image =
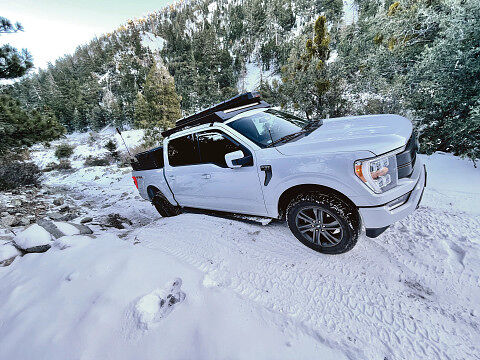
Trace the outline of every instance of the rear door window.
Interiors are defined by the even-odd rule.
[[[189,134],[191,135],[184,136],[170,140],[168,143],[168,154],[169,164],[172,166],[183,166],[197,164],[200,162],[199,154],[194,134]]]
[[[221,167],[227,167],[225,160],[225,154],[232,152],[239,150],[242,150],[245,156],[252,154],[247,149],[220,131],[206,131],[197,134],[197,137],[200,151],[201,163],[211,163]]]

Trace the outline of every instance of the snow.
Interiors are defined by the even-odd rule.
[[[444,209],[454,208],[459,210],[466,211],[476,214],[480,214],[480,168],[474,168],[471,161],[454,156],[450,154],[439,152],[427,157],[424,157],[428,172],[428,187],[438,197],[443,198],[444,202],[436,201],[435,206],[443,206]]]
[[[20,254],[20,251],[16,249],[13,245],[9,244],[2,244],[4,245],[0,245],[0,262],[2,262],[5,260],[7,260]]]
[[[28,227],[16,235],[14,239],[16,245],[22,249],[26,249],[45,245],[50,244],[52,239],[50,233],[48,232],[42,227],[37,224],[33,224]]]
[[[301,349],[307,359],[324,352],[326,359],[342,359],[341,353],[318,344],[310,337],[300,334],[295,334],[286,322],[283,329],[273,326],[274,315],[223,289],[205,288],[202,284],[203,273],[160,251],[154,251],[122,241],[114,236],[106,235],[90,241],[89,246],[77,247],[60,250],[53,248],[41,256],[28,254],[0,272],[0,311],[2,318],[0,345],[3,357],[7,359],[30,359],[34,358],[53,359],[77,358],[94,359],[225,359],[235,355],[235,359],[251,359],[259,356],[263,358],[290,359]],[[183,281],[182,289],[186,295],[185,300],[176,304],[170,314],[159,319],[154,328],[145,329],[139,328],[134,312],[143,297],[165,283],[174,281],[181,273]],[[28,334],[36,334],[27,341],[23,341]],[[140,308],[148,307],[145,300]],[[155,305],[151,311],[155,314]]]
[[[71,224],[64,222],[54,222],[54,225],[64,234],[68,236],[71,235],[78,235],[80,232],[80,230],[76,227]]]
[[[209,23],[212,23],[215,10],[216,11],[218,7],[218,6],[216,2],[213,2],[208,5],[208,13],[206,18]]]
[[[63,250],[72,247],[85,246],[90,244],[92,239],[92,237],[84,235],[67,235],[59,238],[53,243],[53,246],[61,250]]]
[[[361,235],[353,251],[335,256],[319,254],[305,247],[292,236],[286,224],[275,221],[264,225],[200,214],[186,213],[170,218],[161,218],[150,204],[139,197],[128,169],[115,166],[84,168],[65,173],[55,171],[45,174],[44,183],[50,186],[67,188],[79,207],[89,203],[88,215],[95,219],[90,225],[97,238],[76,235],[59,238],[45,254],[26,254],[0,270],[0,348],[5,359],[49,358],[170,359],[454,359],[475,358],[480,352],[480,220],[478,204],[480,200],[480,170],[469,161],[449,154],[438,153],[430,156],[418,155],[426,163],[428,172],[427,186],[419,209],[374,240]],[[95,224],[112,212],[132,220],[132,225],[125,229],[105,228]],[[31,152],[35,159],[50,155],[55,149],[38,148]],[[167,309],[160,304],[171,294],[181,299],[185,297]],[[74,135],[66,138],[86,148],[87,136]],[[138,137],[134,131],[125,131],[128,146],[134,145]],[[37,334],[24,341],[27,334]],[[172,286],[181,278],[181,285]]]
[[[116,131],[114,127],[108,126],[99,132],[79,133],[68,134],[62,139],[51,142],[49,149],[41,145],[32,146],[31,154],[32,160],[38,165],[43,168],[52,162],[59,162],[54,154],[55,148],[62,143],[68,143],[74,147],[74,151],[70,160],[73,169],[83,169],[85,160],[89,156],[99,157],[107,155],[108,153],[104,146],[109,139],[113,138],[117,145],[117,149],[122,152],[126,152],[121,138]],[[143,130],[129,130],[122,133],[125,141],[130,150],[139,145],[143,136]]]
[[[173,310],[173,306],[181,302],[185,299],[186,295],[181,289],[182,281],[179,277],[168,283],[163,289],[157,289],[141,298],[134,307],[134,315],[140,328],[147,330],[157,325],[159,321],[167,316]]]
[[[244,92],[257,90],[260,85],[260,79],[266,82],[270,82],[274,79],[279,77],[274,74],[274,69],[272,68],[266,71],[262,70],[261,66],[253,62],[247,62],[245,65],[245,74],[239,78],[239,81],[237,86],[240,92]]]
[[[159,52],[164,48],[166,40],[161,37],[154,34],[150,32],[145,32],[145,33],[141,35],[141,42],[142,46],[150,49],[153,53]]]

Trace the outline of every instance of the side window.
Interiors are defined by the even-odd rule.
[[[225,154],[239,150],[244,152],[245,156],[250,155],[250,152],[242,146],[219,131],[205,131],[207,132],[198,133],[197,137],[200,149],[201,163],[212,163],[222,167],[227,167],[225,160]]]
[[[173,139],[168,142],[168,154],[169,164],[172,166],[179,166],[190,165],[199,163],[199,155],[195,140],[194,134],[189,135]]]

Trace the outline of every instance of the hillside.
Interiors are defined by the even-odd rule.
[[[332,14],[332,21],[339,22],[342,14],[342,0],[319,2],[268,0],[226,1],[193,0],[180,2],[141,19],[133,20],[115,30],[79,47],[73,55],[68,55],[56,61],[54,65],[19,83],[9,92],[27,107],[49,107],[69,130],[84,130],[88,127],[99,128],[113,121],[116,125],[133,123],[134,101],[137,92],[142,90],[148,72],[154,61],[162,59],[175,79],[177,89],[182,98],[182,111],[189,113],[232,96],[239,91],[250,90],[258,86],[262,75],[266,77],[277,72],[287,59],[295,37],[305,31],[311,32],[312,23],[320,13]]]
[[[474,161],[480,157],[480,58],[477,51],[480,38],[480,4],[474,0],[408,0],[400,2],[372,0],[353,0],[346,5],[349,21],[345,22],[342,0],[295,1],[267,0],[190,0],[179,2],[140,19],[136,19],[79,47],[74,54],[64,56],[48,67],[0,90],[16,99],[28,110],[36,109],[56,117],[70,132],[101,128],[110,124],[130,127],[144,121],[135,101],[145,90],[147,75],[156,64],[164,64],[174,79],[176,90],[181,97],[181,112],[186,115],[245,90],[259,89],[269,102],[309,118],[378,113],[397,113],[411,118],[418,131],[423,152],[445,151],[468,157]],[[324,23],[313,25],[320,16],[324,16]]]

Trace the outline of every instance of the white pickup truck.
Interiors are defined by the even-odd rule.
[[[380,115],[358,116],[309,121],[274,109],[260,98],[259,93],[245,93],[177,122],[175,127],[164,132],[163,146],[136,155],[132,163],[132,176],[141,196],[152,202],[162,216],[178,215],[182,208],[192,208],[258,216],[286,220],[293,234],[305,245],[321,253],[336,254],[346,252],[355,245],[363,225],[369,238],[378,236],[393,223],[406,217],[418,207],[426,184],[426,168],[416,156],[418,143],[410,121],[398,115]]]

